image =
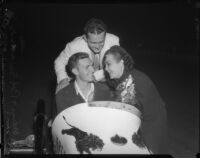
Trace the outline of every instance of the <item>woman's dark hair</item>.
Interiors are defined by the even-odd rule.
[[[69,77],[72,77],[70,78],[75,79],[75,76],[73,72],[72,71],[73,68],[77,66],[78,62],[80,59],[89,58],[89,55],[87,53],[83,52],[79,52],[74,54],[69,58],[68,63],[66,66],[66,71]]]
[[[99,34],[103,32],[106,32],[107,31],[107,27],[103,21],[99,19],[91,18],[93,19],[88,20],[88,21],[85,26],[84,29],[85,34],[87,37],[88,33],[95,33]]]
[[[109,48],[106,52],[103,59],[103,66],[105,69],[105,59],[107,55],[112,54],[118,61],[123,60],[124,62],[125,70],[128,70],[129,71],[133,69],[134,65],[134,61],[133,59],[127,51],[123,48],[121,46],[115,45],[116,46],[112,46],[110,49]]]
[[[134,63],[135,64],[133,59],[127,51],[123,48],[121,46],[115,45],[116,46],[112,46],[110,49],[109,48],[106,52],[103,59],[103,67],[105,75],[105,78],[108,85],[113,91],[116,87],[121,81],[124,76],[126,76],[125,74],[130,72],[134,67]],[[124,71],[122,77],[119,79],[110,79],[110,77],[108,73],[108,72],[105,71],[105,59],[108,54],[109,56],[109,54],[113,55],[118,61],[123,60],[124,62]]]

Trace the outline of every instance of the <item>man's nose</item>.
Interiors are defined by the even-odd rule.
[[[100,44],[96,44],[96,48],[99,49],[100,49],[101,45]]]

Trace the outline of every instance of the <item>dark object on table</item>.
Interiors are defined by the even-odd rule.
[[[125,145],[127,143],[127,139],[124,137],[122,137],[116,134],[115,136],[111,137],[111,141],[115,144],[120,145]]]

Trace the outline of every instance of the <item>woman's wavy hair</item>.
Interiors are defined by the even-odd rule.
[[[105,54],[103,60],[103,67],[105,71],[105,59],[107,55],[112,54],[118,61],[123,60],[124,62],[124,66],[126,71],[129,71],[133,69],[134,65],[135,64],[133,59],[129,53],[123,48],[120,46],[117,45],[113,46],[105,52]]]
[[[119,79],[110,79],[110,77],[107,71],[105,71],[105,62],[106,56],[110,54],[114,56],[118,61],[123,60],[124,62],[124,73],[122,74],[130,72],[134,67],[135,62],[134,61],[130,54],[123,48],[120,46],[116,45],[114,46],[113,46],[108,50],[106,52],[103,59],[103,67],[106,81],[108,85],[111,89],[115,89],[118,83],[119,81],[120,83]]]

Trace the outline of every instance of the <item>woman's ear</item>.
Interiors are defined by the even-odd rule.
[[[77,68],[73,68],[72,71],[72,72],[74,75],[78,75],[78,71]]]
[[[124,65],[124,60],[122,59],[121,58],[120,63]]]
[[[124,66],[125,68],[124,61],[122,58],[120,62],[121,66],[123,72],[124,70]]]

